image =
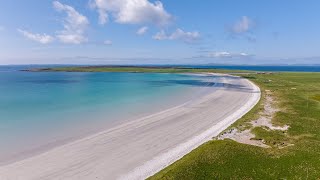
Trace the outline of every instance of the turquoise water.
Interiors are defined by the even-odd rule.
[[[38,73],[16,71],[16,69],[8,69],[0,71],[0,162],[5,161],[13,157],[23,156],[29,153],[59,144],[87,134],[99,131],[125,120],[130,120],[180,104],[197,96],[194,90],[207,84],[201,82],[206,82],[205,77],[178,74],[132,73],[90,73],[36,72]]]

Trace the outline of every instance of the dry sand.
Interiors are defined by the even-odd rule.
[[[50,150],[44,153],[4,166],[0,167],[0,180],[18,180],[70,179],[143,179],[157,172],[180,158],[198,146],[216,136],[226,128],[250,110],[260,100],[260,92],[259,88],[246,79],[233,76],[218,74],[213,74],[219,78],[211,78],[216,83],[212,87],[215,91],[203,97],[193,101],[153,115],[126,123],[105,131]]]

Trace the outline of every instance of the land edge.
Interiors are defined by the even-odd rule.
[[[141,166],[137,167],[128,173],[123,175],[119,178],[120,180],[131,179],[132,180],[145,179],[154,175],[183,157],[201,145],[211,140],[222,132],[230,126],[235,122],[240,119],[245,115],[253,108],[257,105],[261,97],[261,93],[260,89],[256,84],[249,80],[245,78],[241,77],[247,81],[251,86],[255,90],[251,97],[244,106],[243,106],[231,115],[220,122],[199,135],[196,136],[184,143],[178,145],[174,148],[168,151],[153,158],[153,159],[146,162]],[[220,73],[207,73],[210,74],[222,74]]]

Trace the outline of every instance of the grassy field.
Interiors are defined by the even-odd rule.
[[[272,148],[262,148],[238,143],[231,140],[213,140],[199,147],[181,159],[149,179],[255,179],[320,179],[320,73],[278,73],[274,74],[252,74],[244,76],[260,86],[262,90],[271,90],[275,99],[282,112],[278,112],[272,120],[274,124],[281,125],[286,124],[290,126],[289,130],[285,133],[281,131],[272,131],[259,127],[252,130],[258,139],[264,139]],[[237,127],[241,126],[245,127],[246,122],[254,120],[263,107],[258,104],[252,111],[233,125]],[[293,145],[280,148],[277,145],[284,143]]]

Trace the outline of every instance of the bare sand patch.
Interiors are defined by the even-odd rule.
[[[214,139],[220,140],[227,139],[231,139],[240,143],[252,145],[261,147],[265,148],[269,148],[270,146],[266,144],[265,143],[263,139],[259,140],[255,140],[255,135],[250,131],[256,127],[262,127],[267,130],[273,131],[274,130],[287,131],[289,127],[288,125],[280,126],[276,126],[272,124],[272,119],[276,113],[280,111],[280,109],[278,108],[270,90],[265,90],[264,97],[264,101],[263,105],[264,109],[263,111],[259,113],[259,118],[250,122],[250,124],[253,126],[249,129],[248,129],[241,131],[236,128],[229,129],[218,136]]]

